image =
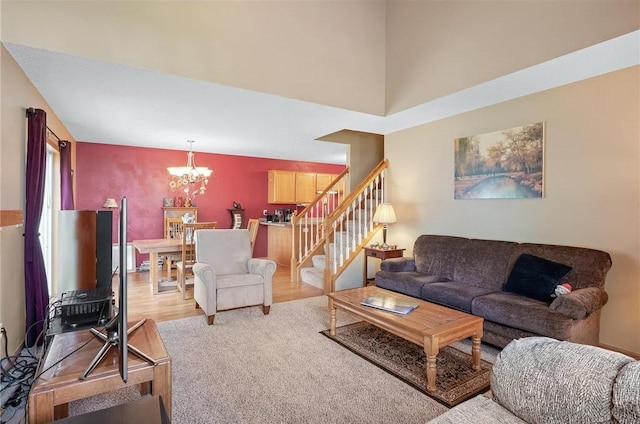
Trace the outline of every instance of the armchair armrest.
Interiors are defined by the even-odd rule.
[[[261,275],[264,279],[271,279],[276,269],[276,265],[274,261],[266,259],[258,258],[250,258],[247,263],[248,273],[253,274]]]
[[[589,287],[578,289],[564,295],[558,296],[549,306],[552,311],[557,312],[575,319],[583,319],[604,306],[608,300],[608,294],[602,289],[595,287]]]
[[[416,271],[415,262],[414,258],[404,257],[394,258],[383,260],[381,263],[380,268],[382,271],[395,272],[411,272]]]
[[[196,262],[193,266],[192,270],[194,275],[194,297],[197,306],[201,307],[207,316],[214,315],[217,309],[217,300],[216,296],[217,284],[217,275],[213,267],[206,263],[200,262]]]
[[[193,266],[192,270],[195,278],[201,281],[206,284],[214,284],[215,286],[216,280],[216,275],[215,271],[211,265],[201,262],[196,262]]]

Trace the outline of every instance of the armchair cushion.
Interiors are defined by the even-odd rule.
[[[220,275],[231,274],[240,274],[248,272],[248,261],[251,257],[250,241],[248,231],[244,230],[198,230],[196,233],[196,262],[203,262],[212,266],[216,274]]]

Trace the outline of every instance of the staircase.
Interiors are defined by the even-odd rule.
[[[292,281],[301,281],[324,289],[325,294],[336,290],[336,279],[344,272],[362,249],[382,226],[373,223],[372,218],[376,208],[385,198],[385,180],[388,160],[379,163],[374,169],[352,192],[345,196],[336,187],[346,187],[345,181],[349,171],[348,167],[332,184],[310,205],[292,218],[293,238]]]

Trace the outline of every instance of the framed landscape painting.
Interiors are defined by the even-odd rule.
[[[545,129],[544,122],[531,124],[499,131],[455,139],[455,170],[454,199],[493,199],[516,198],[543,198],[544,147]]]

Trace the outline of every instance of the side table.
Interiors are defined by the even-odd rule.
[[[86,380],[79,380],[80,376],[104,344],[88,330],[59,334],[54,337],[36,373],[44,371],[34,382],[28,397],[28,423],[33,424],[47,423],[66,416],[68,412],[68,402],[115,390],[127,386],[140,385],[142,394],[151,393],[162,398],[168,417],[171,418],[171,396],[172,388],[171,359],[166,350],[154,321],[148,319],[144,324],[129,336],[129,343],[142,351],[158,362],[153,366],[130,352],[128,358],[128,381],[124,384],[118,371],[117,349],[111,349]],[[75,352],[73,351],[88,341],[87,345]]]
[[[363,282],[363,286],[366,286],[368,282],[368,277],[367,273],[368,269],[368,257],[372,257],[377,258],[383,260],[393,258],[403,257],[403,252],[407,249],[383,249],[371,247],[364,247],[364,263]]]

